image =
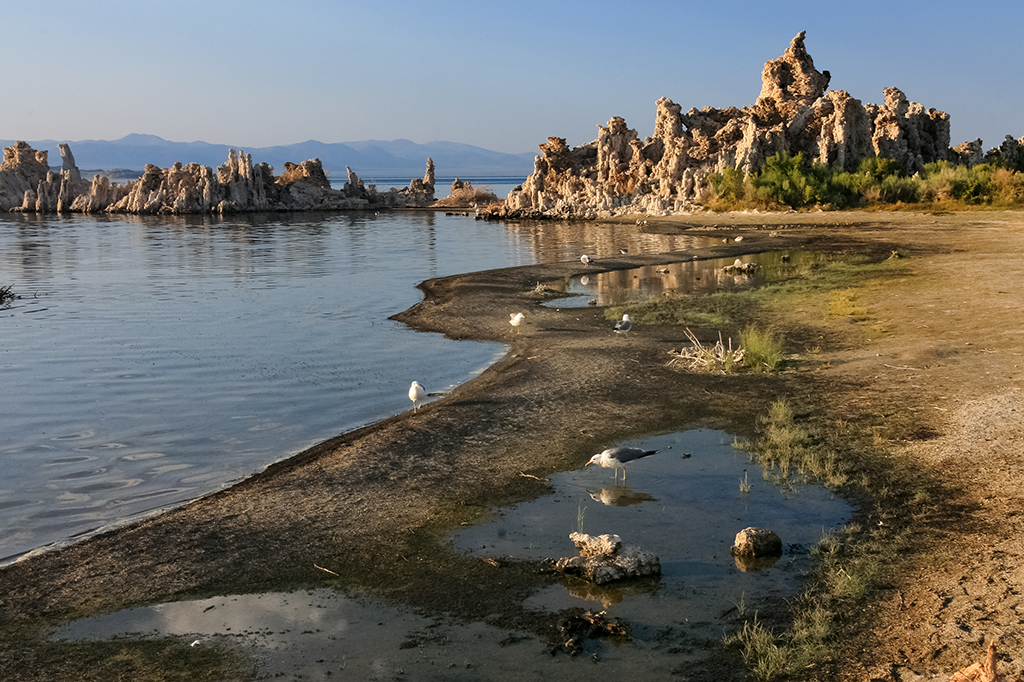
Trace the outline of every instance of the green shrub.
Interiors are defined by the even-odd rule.
[[[755,202],[768,207],[779,205],[797,208],[807,205],[813,198],[813,191],[808,185],[807,179],[802,171],[803,157],[801,153],[792,156],[787,152],[779,152],[767,158],[760,171],[752,177],[755,193]]]
[[[709,181],[717,199],[730,203],[741,202],[745,197],[745,190],[744,186],[745,174],[740,170],[733,167],[725,168],[721,173],[715,173],[709,176]]]
[[[878,182],[878,200],[882,203],[917,203],[919,196],[919,190],[918,181],[912,178],[893,176],[887,176]]]
[[[993,202],[1006,205],[1012,205],[1024,202],[1024,173],[997,167],[992,173],[991,183],[992,181]]]
[[[992,185],[992,167],[987,164],[982,164],[972,167],[954,165],[946,161],[925,164],[923,183],[925,188],[925,195],[933,201],[953,201],[971,205],[976,205],[990,202],[993,194]]]
[[[897,176],[902,175],[902,167],[893,159],[873,156],[863,159],[858,168],[857,175],[858,175],[877,184],[888,177]]]
[[[810,206],[839,209],[875,204],[880,205],[915,204],[922,202],[951,203],[967,206],[987,205],[1018,206],[1024,201],[1024,173],[1015,168],[1017,155],[1024,157],[1024,151],[1008,148],[1004,155],[991,154],[992,162],[969,167],[943,161],[926,164],[922,173],[908,177],[899,163],[893,159],[874,157],[863,159],[855,173],[833,169],[819,162],[807,163],[802,154],[777,153],[769,157],[756,173],[746,174],[734,167],[708,176],[712,194],[710,207],[718,210],[750,207],[776,209],[784,207],[799,208]]]
[[[739,334],[740,347],[744,350],[744,363],[757,371],[765,371],[770,372],[774,370],[783,359],[783,346],[781,338],[773,332],[759,329],[753,326],[747,326]]]

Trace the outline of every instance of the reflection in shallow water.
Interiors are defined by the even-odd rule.
[[[775,566],[781,557],[775,556],[769,556],[757,557],[747,555],[743,556],[733,556],[736,567],[741,571],[746,572],[754,572],[767,570]]]
[[[554,611],[574,607],[603,610],[628,622],[632,636],[628,641],[588,640],[584,657],[549,656],[548,643],[534,634],[504,630],[499,623],[459,622],[438,614],[413,614],[393,606],[345,597],[329,589],[219,597],[136,608],[79,620],[54,631],[53,639],[103,639],[135,632],[143,636],[182,635],[203,645],[214,640],[244,645],[256,659],[260,680],[279,676],[330,679],[494,680],[550,679],[591,682],[594,675],[625,680],[668,679],[685,661],[700,661],[705,647],[718,647],[730,613],[742,602],[755,608],[759,597],[793,595],[810,560],[803,548],[849,517],[851,508],[818,487],[798,486],[783,490],[769,483],[752,483],[750,492],[739,491],[744,472],[757,469],[724,432],[702,430],[647,438],[628,445],[660,449],[659,456],[636,461],[628,485],[607,486],[606,470],[583,469],[553,475],[553,494],[505,510],[494,521],[465,529],[452,540],[457,550],[476,555],[552,559],[574,551],[568,534],[580,527],[591,535],[611,532],[661,557],[662,578],[599,586],[574,578],[536,592],[523,603],[529,610]],[[768,526],[780,534],[789,550],[772,565],[740,565],[729,551],[735,533],[748,525]]]
[[[827,530],[840,526],[851,517],[851,507],[817,486],[797,485],[784,489],[759,479],[760,468],[733,446],[733,437],[720,431],[696,430],[617,444],[659,450],[658,455],[633,462],[628,486],[607,486],[606,471],[583,468],[551,476],[552,494],[499,512],[493,521],[458,532],[452,543],[472,555],[529,559],[557,558],[576,554],[568,535],[577,530],[593,535],[610,533],[659,557],[663,571],[660,580],[646,580],[599,587],[574,578],[535,594],[526,604],[532,608],[554,610],[573,607],[598,608],[632,623],[635,637],[648,642],[660,632],[674,631],[673,637],[720,637],[724,622],[720,617],[741,601],[752,604],[762,595],[794,595],[799,591],[801,574],[811,566],[807,551]],[[786,552],[772,562],[740,565],[730,553],[735,534],[749,525],[773,530],[782,538]],[[741,480],[754,481],[748,493],[741,490]]]
[[[606,505],[623,507],[650,501],[656,501],[656,498],[646,493],[635,491],[623,484],[609,486],[599,490],[587,490],[592,499]]]
[[[541,677],[560,662],[536,657],[543,645],[533,637],[510,638],[502,629],[482,624],[456,624],[445,619],[414,614],[380,604],[354,600],[326,588],[299,592],[235,595],[141,607],[79,620],[54,631],[52,639],[106,639],[119,636],[185,636],[196,646],[229,643],[245,647],[255,660],[258,679],[348,679],[352,680],[431,679],[445,680],[506,679],[504,675],[523,670],[522,662],[532,655],[534,662],[525,668]]]
[[[641,302],[648,299],[673,294],[701,294],[748,289],[796,277],[802,272],[831,260],[834,256],[816,252],[770,252],[746,255],[739,258],[723,258],[691,261],[589,274],[571,278],[564,289],[570,297],[551,301],[547,305],[558,308],[592,305],[613,306]],[[753,266],[749,268],[732,268],[737,262]]]
[[[255,679],[426,680],[469,682],[513,682],[549,679],[570,682],[592,682],[595,671],[622,680],[663,679],[682,659],[663,645],[633,641],[618,646],[606,641],[587,641],[587,656],[549,655],[549,643],[530,633],[508,631],[490,624],[460,622],[441,616],[415,614],[382,604],[348,598],[325,588],[305,591],[228,596],[136,608],[77,621],[53,631],[52,639],[99,640],[122,636],[150,637],[177,635],[198,647],[225,644],[241,646],[250,654],[255,665]]]

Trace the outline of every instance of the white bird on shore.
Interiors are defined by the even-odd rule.
[[[519,312],[520,313],[510,313],[510,323],[512,327],[516,329],[517,332],[525,317],[523,313]]]
[[[630,319],[628,314],[624,314],[621,320],[617,321],[615,325],[615,332],[625,334],[632,330],[632,323]]]
[[[620,254],[624,255],[628,255],[629,253],[629,249],[624,247],[619,249]]]
[[[620,467],[623,471],[623,481],[625,481],[626,465],[638,459],[652,455],[658,452],[657,450],[644,450],[640,448],[618,446],[613,448],[607,449],[600,453],[595,455],[589,460],[585,466],[595,464],[605,468],[613,468],[613,473],[617,481],[617,472]]]
[[[409,399],[414,403],[414,411],[418,410],[418,406],[423,400],[425,396],[425,391],[421,385],[417,381],[413,381],[408,392]]]
[[[586,254],[585,254],[580,257],[581,262],[585,265],[589,265],[588,266],[592,263],[594,259],[588,255]]]

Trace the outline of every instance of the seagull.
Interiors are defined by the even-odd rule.
[[[620,467],[623,471],[623,482],[625,479],[625,466],[635,460],[651,455],[655,454],[658,450],[644,450],[640,448],[618,446],[613,448],[607,449],[600,453],[595,455],[589,460],[585,466],[592,464],[596,464],[605,468],[613,468],[615,477],[617,480],[617,472]]]
[[[520,326],[524,319],[524,314],[521,312],[517,313],[510,313],[510,324],[515,328],[517,333]]]
[[[414,403],[414,411],[418,410],[418,406],[423,400],[425,396],[425,392],[424,390],[417,381],[413,381],[408,392],[409,399]]]
[[[629,318],[628,314],[624,314],[621,320],[617,321],[615,325],[615,332],[624,334],[629,332],[632,328],[632,323]]]
[[[584,264],[589,266],[593,261],[593,258],[586,254],[585,254],[580,257],[581,262]]]

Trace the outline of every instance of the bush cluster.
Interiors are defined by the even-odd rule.
[[[1008,162],[1008,155],[991,157],[988,162],[970,167],[942,161],[926,164],[922,172],[907,176],[898,162],[891,159],[874,157],[864,159],[855,173],[840,171],[820,163],[808,163],[800,153],[793,155],[781,151],[768,158],[756,173],[749,174],[731,167],[708,177],[712,193],[706,205],[716,210],[747,208],[770,209],[817,207],[828,209],[839,209],[891,205],[939,204],[952,207],[980,206],[1017,207],[1024,203],[1024,172]]]

